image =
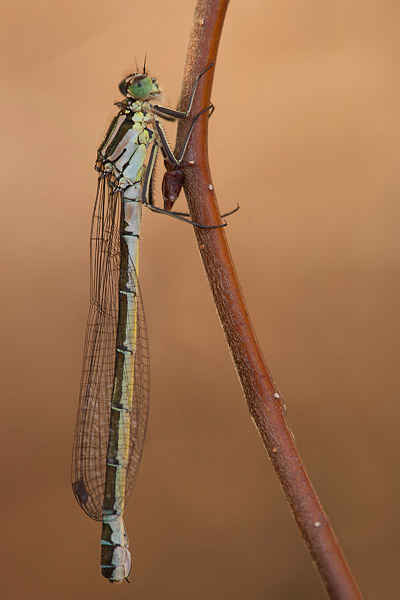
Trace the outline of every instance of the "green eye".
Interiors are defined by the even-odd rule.
[[[147,75],[142,74],[134,77],[134,78],[128,87],[129,94],[135,98],[140,99],[146,98],[152,92],[153,84],[151,77]]]

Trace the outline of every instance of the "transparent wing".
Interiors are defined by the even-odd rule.
[[[95,520],[101,520],[105,483],[106,461],[109,432],[111,399],[113,395],[118,314],[120,266],[120,235],[121,193],[112,191],[107,178],[99,178],[96,201],[92,219],[91,240],[91,300],[87,325],[79,403],[74,440],[72,466],[72,484],[76,499],[86,513]],[[130,423],[129,456],[125,493],[125,503],[132,490],[139,465],[145,437],[149,400],[149,356],[144,312],[136,270],[131,262],[125,268],[136,289],[137,309],[129,318],[136,319],[136,343],[134,371],[134,380],[125,383],[134,389]]]

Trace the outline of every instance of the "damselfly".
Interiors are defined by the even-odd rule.
[[[124,508],[134,485],[143,449],[149,405],[149,356],[143,307],[138,280],[138,258],[141,210],[143,204],[159,212],[166,212],[153,205],[151,190],[152,175],[159,147],[171,165],[178,167],[183,159],[189,138],[197,118],[212,107],[207,107],[194,118],[180,157],[174,156],[157,116],[172,119],[186,118],[190,113],[199,78],[211,67],[213,62],[195,79],[187,111],[175,111],[151,102],[160,96],[159,82],[145,72],[131,74],[120,83],[119,88],[125,99],[117,104],[120,110],[112,122],[98,152],[95,167],[99,174],[97,193],[91,228],[91,289],[79,405],[74,440],[72,470],[72,485],[78,503],[91,518],[102,521],[101,548],[101,574],[111,582],[122,582],[131,572],[131,556],[123,518]],[[177,215],[173,215],[195,225],[202,226]],[[145,160],[151,147],[146,167]]]

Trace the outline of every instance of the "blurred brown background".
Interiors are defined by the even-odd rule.
[[[139,599],[319,599],[325,597],[246,408],[203,273],[191,228],[171,219],[145,212],[140,272],[150,339],[152,370],[151,414],[142,467],[125,515],[135,560],[131,585],[112,587],[101,578],[98,564],[100,526],[86,517],[72,497],[69,471],[89,293],[89,230],[96,185],[93,167],[96,150],[114,112],[120,79],[147,55],[148,67],[163,83],[165,103],[176,105],[194,2],[88,1],[25,0],[2,6],[2,101],[2,390],[3,394],[1,483],[2,517],[1,598],[20,600],[134,598]],[[394,598],[398,580],[399,524],[398,432],[399,428],[399,232],[400,160],[399,3],[394,1],[248,1],[231,3],[221,43],[213,95],[216,111],[210,123],[210,151],[215,185],[222,211],[241,204],[241,211],[230,218],[227,234],[251,314],[267,360],[284,396],[290,422],[311,477],[367,598]]]

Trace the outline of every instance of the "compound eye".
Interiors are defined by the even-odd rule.
[[[137,99],[143,99],[147,97],[151,94],[153,87],[153,83],[151,77],[145,74],[138,74],[128,81],[127,92],[133,97]]]
[[[119,91],[120,91],[122,95],[127,96],[128,90],[128,86],[131,80],[132,75],[129,75],[128,77],[122,80],[119,84]]]

